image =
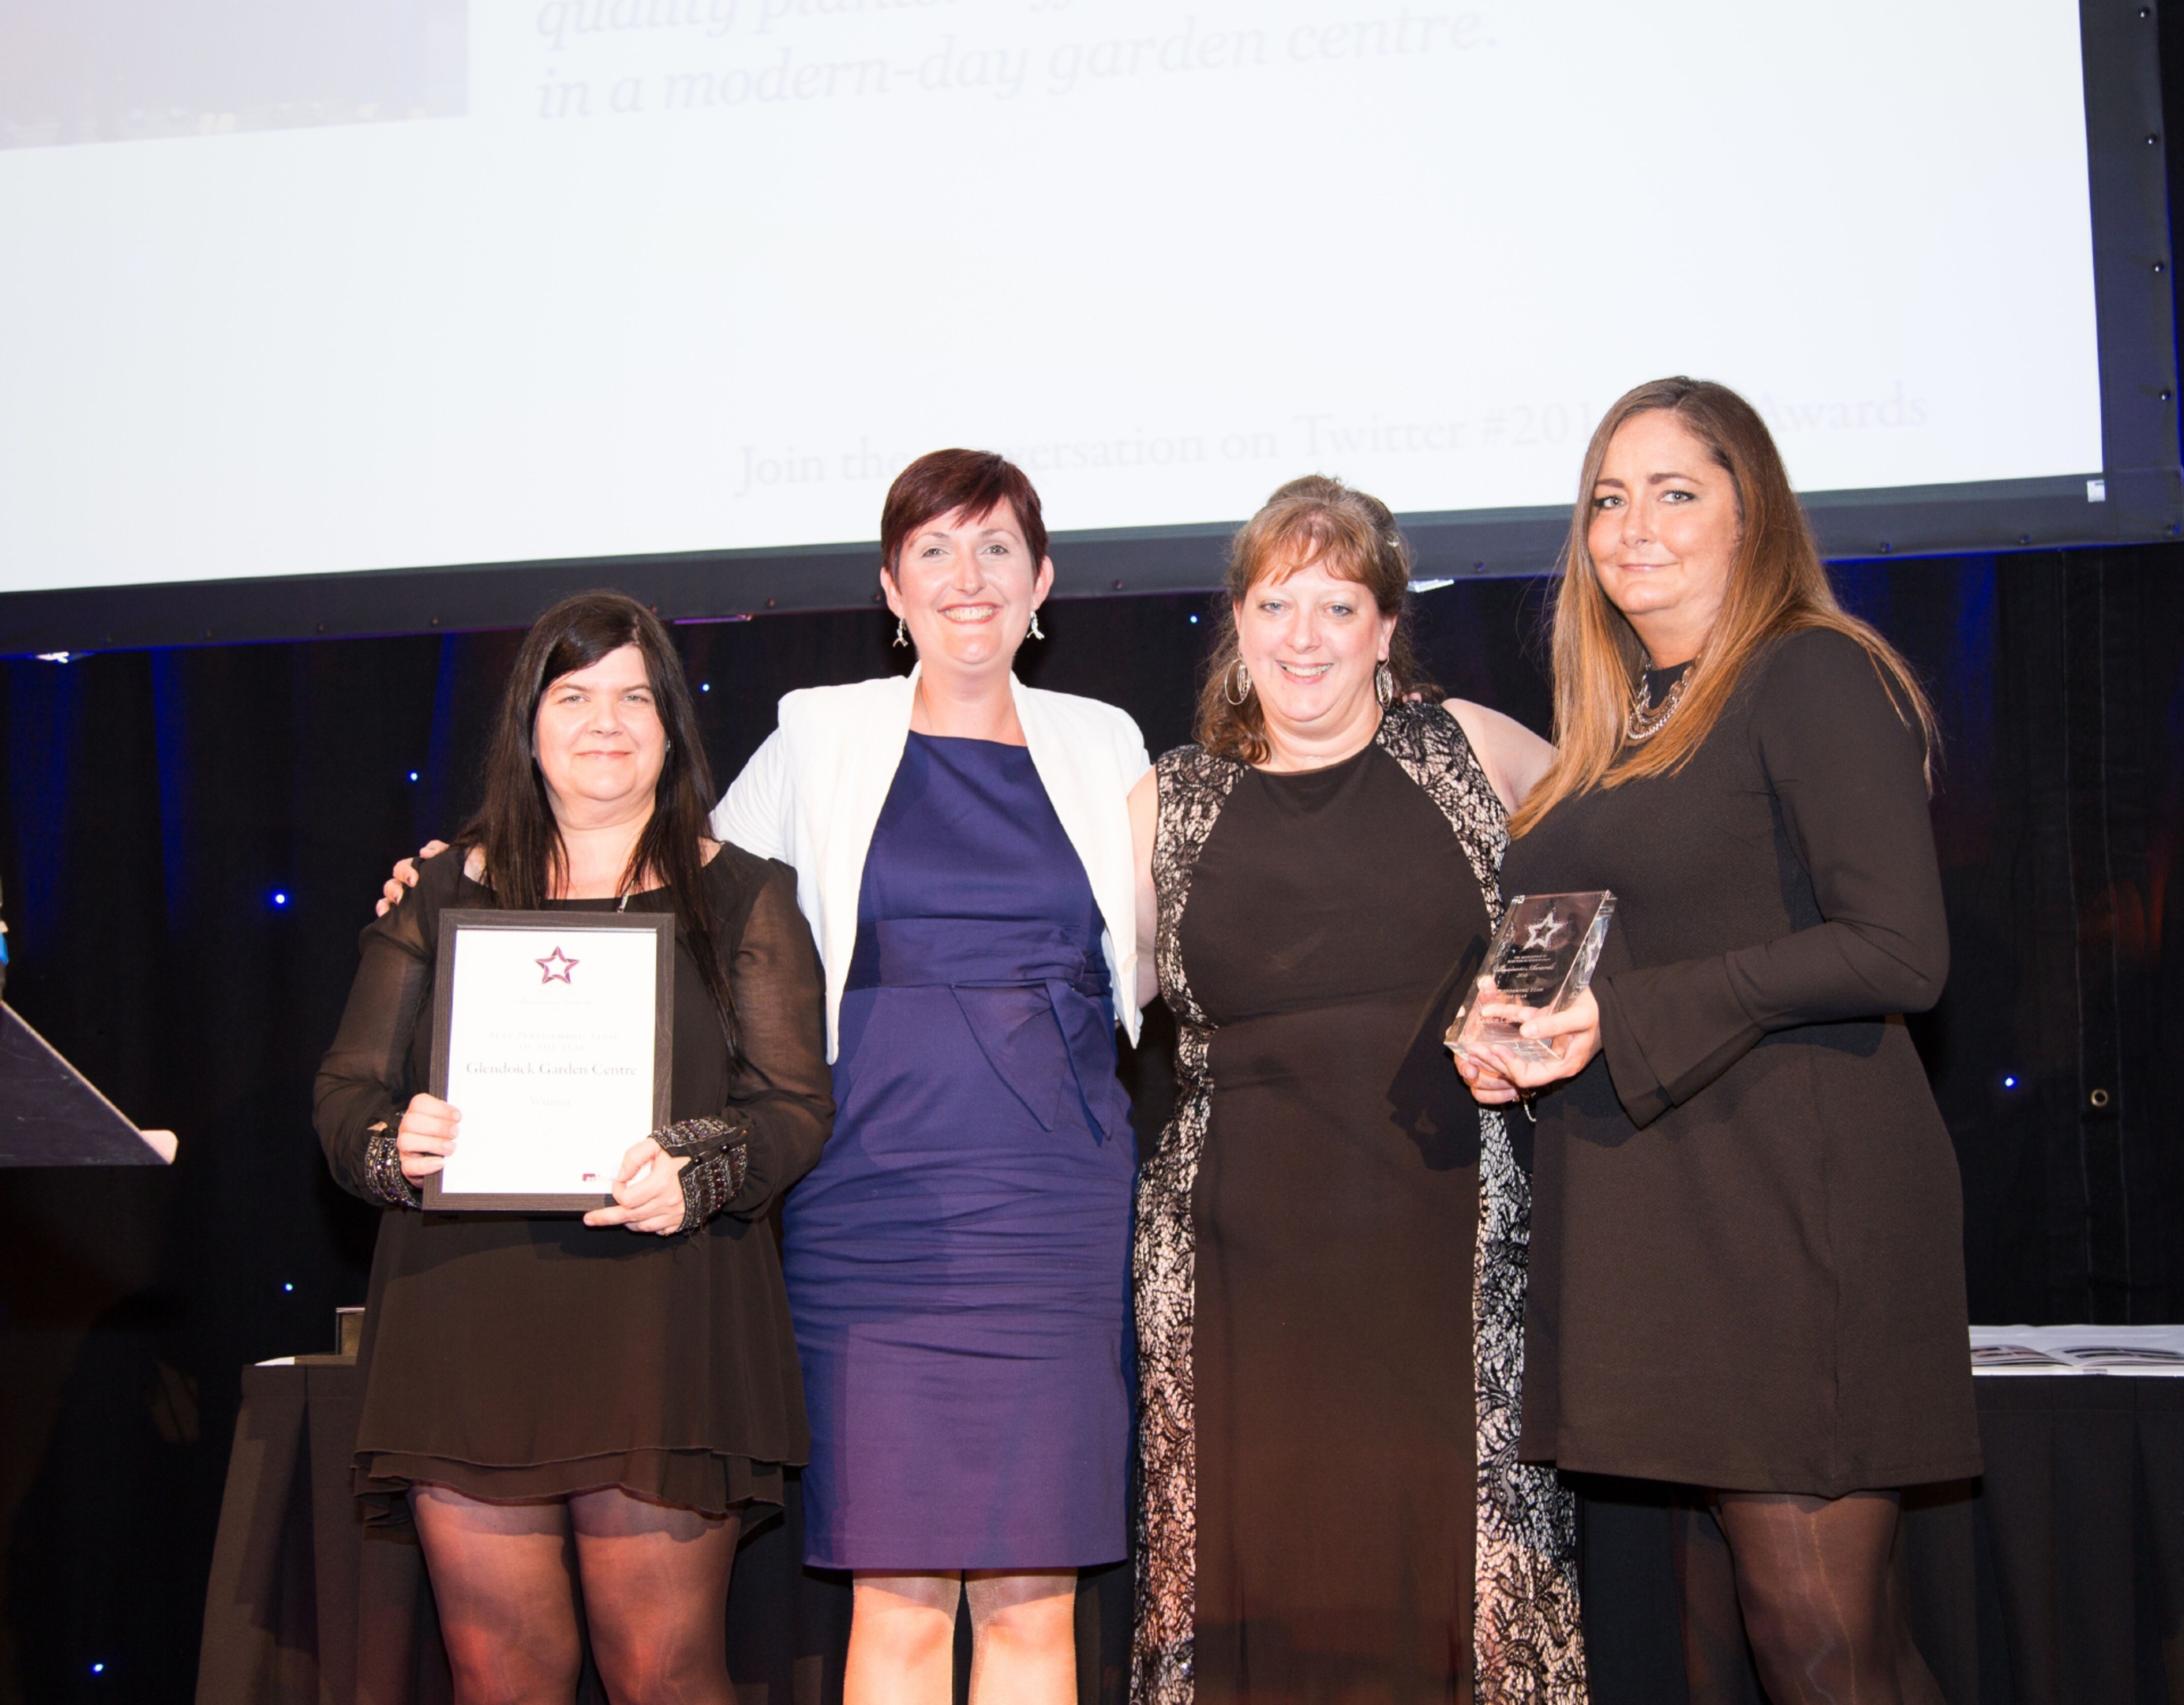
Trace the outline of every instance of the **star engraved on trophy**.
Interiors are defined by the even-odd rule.
[[[557,944],[549,956],[534,961],[542,969],[542,984],[559,981],[567,984],[571,984],[571,972],[580,961],[566,956]]]
[[[1520,1027],[1534,1015],[1560,1011],[1588,985],[1616,907],[1615,895],[1606,890],[1546,895],[1512,895],[1502,921],[1486,947],[1484,961],[1444,1039],[1455,1053],[1468,1060],[1489,1049],[1535,1062],[1560,1058],[1559,1047],[1551,1040],[1524,1038]]]

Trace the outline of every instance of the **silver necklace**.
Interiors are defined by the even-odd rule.
[[[1652,705],[1648,675],[1652,668],[1650,658],[1645,658],[1639,678],[1632,688],[1631,702],[1626,715],[1624,733],[1628,744],[1643,744],[1662,731],[1674,717],[1696,671],[1695,666],[1686,669],[1670,688],[1658,709]]]

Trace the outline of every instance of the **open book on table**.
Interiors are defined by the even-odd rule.
[[[1978,1375],[2047,1374],[2119,1374],[2134,1377],[2184,1376],[2184,1325],[1973,1326],[1970,1330],[1973,1372]]]

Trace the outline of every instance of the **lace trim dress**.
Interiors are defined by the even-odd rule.
[[[1161,760],[1154,873],[1158,900],[1156,961],[1161,988],[1178,1024],[1178,1104],[1139,1175],[1133,1257],[1139,1359],[1139,1457],[1134,1505],[1138,1567],[1132,1675],[1134,1705],[1189,1705],[1200,1691],[1198,1572],[1203,1546],[1217,1537],[1201,1534],[1197,1368],[1194,1349],[1200,1309],[1196,1193],[1222,1090],[1212,1069],[1220,1028],[1195,986],[1183,928],[1208,844],[1245,778],[1285,783],[1187,746]],[[1477,1699],[1579,1705],[1587,1693],[1575,1572],[1573,1501],[1549,1470],[1517,1462],[1529,1190],[1501,1114],[1478,1114],[1477,1234],[1470,1241],[1475,1469],[1471,1648]],[[1457,723],[1440,707],[1396,706],[1362,758],[1390,758],[1446,822],[1478,891],[1463,903],[1499,917],[1498,866],[1506,843],[1506,814]],[[1362,879],[1346,888],[1362,931],[1387,898],[1372,876],[1408,850],[1359,844],[1348,852]],[[1385,1105],[1334,1110],[1368,1128],[1388,1117]],[[1444,990],[1460,986],[1459,967],[1451,966]]]

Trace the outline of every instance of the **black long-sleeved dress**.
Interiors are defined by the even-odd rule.
[[[390,1205],[374,1256],[360,1361],[366,1387],[356,1448],[356,1487],[382,1517],[401,1519],[404,1490],[422,1480],[488,1498],[545,1497],[608,1486],[716,1515],[746,1502],[780,1502],[782,1467],[807,1459],[808,1433],[794,1344],[768,1206],[816,1162],[832,1122],[820,968],[789,867],[727,845],[703,871],[730,983],[738,1049],[734,1057],[678,929],[673,1012],[671,1117],[733,1114],[748,1126],[749,1172],[722,1212],[692,1234],[666,1238],[582,1224],[581,1217],[440,1213]],[[387,1157],[374,1167],[370,1141],[428,1082],[439,915],[444,908],[496,904],[452,855],[425,861],[414,894],[363,932],[362,961],[337,1037],[317,1078],[316,1126],[336,1179],[366,1200],[387,1200]],[[671,911],[666,891],[632,895],[629,910]],[[612,901],[571,901],[569,910],[611,910]]]
[[[1959,1182],[1952,1145],[1900,1014],[1935,1002],[1947,972],[1947,937],[1918,736],[1899,713],[1869,655],[1846,634],[1813,629],[1786,637],[1753,662],[1721,719],[1683,770],[1566,800],[1508,849],[1502,879],[1508,894],[1612,888],[1621,901],[1593,983],[1602,1011],[1602,1054],[1574,1080],[1539,1097],[1523,1455],[1572,1469],[1742,1490],[1828,1495],[1972,1476],[1980,1471],[1966,1336]]]

